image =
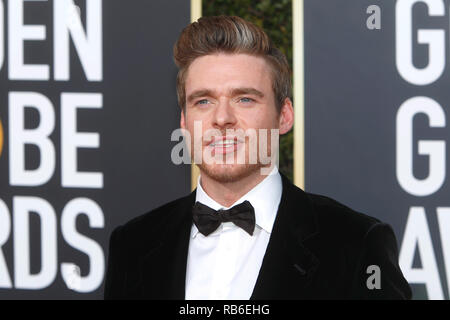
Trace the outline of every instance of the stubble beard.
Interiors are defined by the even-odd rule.
[[[237,154],[234,154],[232,163],[221,162],[217,163],[210,163],[202,162],[201,164],[197,164],[202,174],[206,175],[217,182],[222,183],[228,183],[241,181],[249,176],[261,174],[261,168],[262,168],[268,165],[263,165],[260,161],[258,154],[259,151],[256,151],[256,156],[257,160],[256,163],[249,163],[249,153],[252,152],[248,150],[248,142],[247,138],[245,144],[247,148],[245,155],[245,162],[241,163],[237,162]],[[269,144],[268,154],[271,155],[270,142]],[[259,142],[259,136],[258,139]]]
[[[261,137],[258,134],[257,139],[257,145],[256,150],[249,150],[250,143],[248,137],[245,137],[245,141],[244,145],[245,151],[244,150],[245,158],[244,163],[237,161],[239,151],[232,156],[233,160],[228,164],[225,159],[227,156],[219,157],[220,161],[213,161],[213,163],[208,163],[207,161],[203,161],[200,163],[196,163],[199,168],[202,175],[206,175],[211,179],[219,183],[229,183],[241,181],[251,176],[263,175],[262,171],[264,167],[270,167],[273,163],[267,164],[261,163],[259,153],[260,146],[259,141]],[[267,154],[270,158],[272,155],[270,136],[265,146]],[[250,163],[250,153],[252,154],[252,158],[257,158],[256,163]],[[202,149],[202,157],[205,156]],[[193,158],[190,159],[195,163]],[[194,144],[190,147],[193,148]]]
[[[236,182],[244,179],[254,174],[257,174],[262,166],[261,164],[207,164],[203,163],[198,165],[200,169],[201,173],[206,175],[210,178],[220,183],[225,183]]]

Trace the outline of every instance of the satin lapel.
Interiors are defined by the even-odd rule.
[[[185,299],[185,282],[187,258],[188,252],[190,232],[192,224],[192,216],[191,209],[194,203],[195,197],[195,190],[171,213],[165,227],[161,231],[161,240],[153,245],[150,249],[142,258],[143,299]]]
[[[319,262],[315,255],[307,247],[307,241],[318,233],[317,221],[311,204],[306,194],[300,189],[294,186],[287,178],[282,175],[283,185],[283,192],[273,229],[251,299],[259,300],[266,299],[301,299],[307,297],[307,287],[315,273]]]

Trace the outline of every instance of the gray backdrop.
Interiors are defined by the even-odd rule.
[[[0,159],[0,298],[101,298],[109,235],[114,227],[189,191],[189,166],[173,166],[170,160],[170,132],[179,125],[174,83],[176,70],[172,60],[172,45],[181,29],[189,22],[189,1],[109,1],[87,0],[93,3],[101,3],[101,41],[91,38],[92,51],[75,48],[73,40],[69,40],[70,72],[66,80],[60,67],[56,67],[54,48],[57,42],[61,45],[64,33],[54,40],[54,1],[24,1],[23,26],[42,25],[45,29],[34,28],[27,35],[17,18],[21,7],[8,8],[8,1],[0,1],[0,117],[4,129],[4,144]],[[383,0],[320,1],[305,0],[306,191],[328,195],[347,205],[391,224],[396,232],[408,279],[412,284],[415,298],[448,298],[449,250],[448,197],[449,185],[446,176],[448,129],[445,124],[446,108],[450,99],[447,87],[449,72],[447,65],[449,25],[448,1],[419,1],[410,9],[405,9],[414,1],[402,0],[402,12],[395,12],[399,1]],[[409,141],[405,117],[397,120],[400,108],[409,98],[426,97],[437,103],[433,106],[419,101],[413,106],[421,110],[410,122],[412,133]],[[410,14],[412,18],[410,34],[412,58],[396,42],[400,32],[394,23]],[[413,167],[409,178],[418,186],[410,186],[397,175],[409,165],[398,160],[397,150],[407,145],[413,146],[409,156],[402,153],[401,160],[412,158]],[[49,178],[34,182],[18,173],[22,163],[28,176],[51,161]],[[381,10],[381,29],[368,29],[366,23],[370,16],[365,10],[375,3]],[[78,173],[97,173],[93,180],[62,177],[70,171],[63,159],[75,160]],[[443,60],[444,64],[441,74],[425,82],[419,71]],[[75,148],[76,152],[64,157],[61,151],[71,143],[83,145],[83,137],[74,134],[88,133],[90,146]],[[47,147],[26,143],[45,123],[51,124],[47,135],[35,138]],[[442,31],[429,36],[434,41],[432,45],[421,44],[417,35],[421,29]],[[440,181],[434,191],[425,192],[421,185],[432,174]],[[63,99],[69,111],[71,104],[80,104],[75,117],[62,118]],[[87,30],[86,1],[74,1],[80,9],[83,28]],[[420,154],[419,142],[433,142],[431,156]],[[93,288],[80,293],[79,281],[93,276],[90,281]],[[22,65],[47,65],[48,78],[44,69],[18,69]],[[64,263],[74,263],[79,268],[67,269],[66,280],[61,276]],[[406,76],[399,71],[409,58],[413,61]],[[426,111],[435,112],[437,125],[429,122]],[[429,17],[426,3],[433,5],[437,16]],[[71,11],[63,14],[73,28],[74,18]],[[100,49],[102,69],[94,63]],[[41,283],[41,287],[31,288],[30,283]],[[65,131],[71,138],[61,141]],[[407,75],[416,69],[420,75]],[[438,161],[430,166],[432,157]],[[431,58],[428,49],[436,53]],[[19,51],[23,49],[23,62]],[[11,173],[13,165],[17,172]]]
[[[12,298],[65,299],[95,299],[103,297],[103,282],[108,252],[109,235],[116,226],[190,191],[190,166],[174,166],[170,160],[171,143],[169,134],[178,126],[179,116],[175,87],[176,68],[172,58],[172,49],[177,36],[190,19],[190,2],[182,0],[135,0],[131,1],[111,0],[104,1],[82,0],[73,2],[79,7],[84,31],[91,36],[85,11],[93,15],[92,25],[100,31],[101,40],[90,38],[93,50],[82,59],[70,35],[70,74],[67,80],[56,80],[54,59],[55,35],[54,1],[23,1],[23,26],[40,25],[45,27],[45,40],[23,40],[24,64],[48,65],[49,79],[30,79],[32,71],[23,71],[20,76],[9,70],[19,52],[8,52],[14,37],[20,37],[20,26],[10,35],[8,20],[20,21],[20,5],[9,11],[8,1],[0,1],[0,25],[5,29],[0,28],[0,47],[4,49],[4,59],[0,59],[0,118],[4,128],[5,144],[0,159],[0,299]],[[38,128],[46,120],[50,122],[54,115],[54,127],[47,139],[54,147],[54,169],[48,180],[33,186],[27,185],[27,178],[11,177],[11,161],[18,161],[18,157],[11,158],[11,142],[20,128],[31,130]],[[100,173],[102,185],[86,187],[86,183],[76,186],[73,179],[62,185],[62,132],[72,130],[70,112],[67,121],[61,124],[62,93],[79,93],[78,98],[67,98],[74,103],[83,104],[79,98],[91,93],[101,100],[89,100],[76,109],[76,132],[92,134],[87,140],[95,144],[93,134],[98,133],[98,146],[76,148],[77,171]],[[39,147],[30,143],[25,145],[23,158],[26,170],[36,170],[43,159]],[[20,102],[27,92],[37,92],[26,104],[23,112],[10,119],[12,108],[20,108]],[[80,278],[95,275],[90,288],[80,293]],[[68,25],[76,23],[72,10],[59,10]],[[97,57],[102,55],[102,69],[95,63],[83,68],[82,62]],[[73,269],[69,268],[67,280],[62,280],[62,263],[74,263]],[[42,104],[46,96],[51,106],[40,113],[32,104]],[[49,275],[46,280],[33,281],[32,276],[41,274],[43,268]],[[27,257],[29,255],[29,270],[17,270]],[[41,283],[40,288],[31,288],[30,283]],[[49,242],[56,235],[56,248]],[[100,14],[95,13],[96,6],[101,5]],[[17,124],[11,132],[11,120]],[[24,118],[24,126],[20,126],[20,118]],[[88,68],[93,73],[88,76]],[[62,219],[64,208],[66,217]],[[14,264],[16,254],[18,263]]]
[[[306,191],[327,195],[359,211],[376,217],[392,225],[396,233],[399,246],[408,270],[402,267],[406,277],[412,286],[415,299],[448,298],[448,287],[445,267],[450,268],[448,209],[450,205],[450,185],[445,170],[448,165],[448,154],[449,128],[444,124],[450,99],[448,55],[449,41],[449,1],[412,1],[372,0],[326,1],[305,0],[305,77],[306,183]],[[429,80],[427,84],[416,84],[427,75],[410,76],[412,72],[403,77],[399,70],[408,65],[409,58],[412,62],[410,69],[424,69],[432,63],[442,67],[441,75]],[[409,99],[422,96],[430,98],[439,105],[435,108],[420,100],[416,105],[419,111],[408,121],[403,115],[397,124],[397,116],[402,105]],[[381,29],[369,29],[366,22],[373,14],[365,12],[370,5],[377,5],[381,10]],[[418,153],[419,141],[437,142],[440,146],[434,145],[432,155],[439,163],[430,165],[430,156]],[[431,46],[419,42],[419,30],[437,30],[441,34],[435,35]],[[432,172],[436,181],[434,191],[425,191],[421,184]],[[418,180],[416,187],[403,178],[396,178],[401,170]],[[396,20],[404,28],[409,26],[408,15],[412,16],[411,31],[396,28]],[[434,5],[437,14],[431,18],[428,14],[428,4]],[[427,111],[434,113],[438,123],[430,124]],[[412,42],[412,57],[404,52],[408,41]],[[412,218],[409,228],[409,235],[404,239],[408,217]],[[407,158],[411,159],[413,170],[408,170]],[[431,47],[436,53],[435,57],[428,54]],[[403,138],[396,141],[396,129]],[[405,152],[405,147],[412,145],[412,152]],[[441,223],[437,217],[438,207],[441,211]],[[408,140],[408,124],[413,126]],[[398,147],[400,151],[400,157],[395,154]],[[445,251],[448,260],[445,264]],[[414,215],[410,213],[413,206]]]

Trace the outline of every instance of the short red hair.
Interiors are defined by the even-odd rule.
[[[278,112],[280,111],[285,99],[291,97],[291,78],[289,65],[285,56],[280,50],[276,48],[265,32],[259,27],[239,17],[233,16],[214,16],[210,17],[203,17],[187,26],[182,32],[174,47],[174,60],[179,69],[177,77],[177,93],[179,106],[184,110],[186,102],[185,87],[185,82],[188,69],[190,65],[196,58],[207,55],[221,52],[226,53],[244,53],[262,57],[267,61],[272,70],[272,87],[274,91],[275,101]]]

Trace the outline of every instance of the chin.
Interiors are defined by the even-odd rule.
[[[219,182],[224,183],[235,182],[243,179],[249,176],[258,172],[261,167],[261,164],[201,164],[199,166],[201,173],[206,175],[210,178]]]

